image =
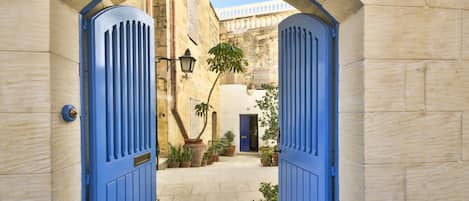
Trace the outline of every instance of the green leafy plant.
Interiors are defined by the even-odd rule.
[[[209,142],[210,145],[207,152],[211,154],[217,155],[218,154],[222,151],[225,147],[222,141],[220,140],[214,140]]]
[[[278,201],[278,185],[273,185],[270,183],[262,182],[260,187],[259,190],[263,195],[264,199],[260,200],[261,201]]]
[[[260,159],[263,166],[270,166],[272,163],[272,152],[263,152],[261,155],[261,159]]]
[[[225,133],[222,139],[223,143],[224,141],[225,146],[231,146],[233,143],[235,135],[234,134],[232,131],[229,131]]]
[[[217,74],[217,76],[213,83],[208,95],[207,101],[199,104],[194,107],[195,111],[197,115],[203,119],[204,124],[196,139],[200,139],[205,130],[207,126],[208,120],[208,113],[212,107],[210,104],[210,101],[215,87],[218,81],[223,74],[227,72],[235,73],[239,73],[244,72],[246,67],[248,64],[243,52],[243,50],[231,44],[227,43],[220,43],[210,49],[208,53],[210,57],[206,60],[209,66],[209,70]]]
[[[181,152],[180,148],[178,148],[174,146],[171,144],[169,144],[169,148],[170,147],[168,160],[171,162],[181,162]]]
[[[191,149],[187,147],[183,148],[183,149],[181,153],[181,162],[191,162],[192,158],[192,154],[193,154]]]
[[[256,106],[263,112],[259,119],[262,127],[267,127],[261,139],[267,144],[275,145],[277,142],[279,133],[278,110],[279,110],[278,99],[278,88],[268,85],[263,85],[263,87],[266,91],[266,93],[260,100],[256,100]]]
[[[205,152],[203,156],[203,160],[208,160],[209,157],[208,152]]]

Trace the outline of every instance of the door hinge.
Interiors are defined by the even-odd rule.
[[[331,34],[332,38],[336,38],[337,35],[336,30],[337,29],[331,29]]]
[[[88,20],[83,20],[82,27],[83,30],[87,30],[88,24]]]
[[[336,173],[336,168],[337,167],[333,166],[331,168],[331,174],[334,178],[336,176],[337,172]]]
[[[89,184],[90,182],[90,177],[91,176],[87,175],[86,174],[85,179],[86,184]]]

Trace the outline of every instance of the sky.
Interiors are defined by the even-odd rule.
[[[235,6],[246,4],[261,2],[270,1],[268,0],[210,0],[212,4],[215,8],[222,8],[226,7]]]

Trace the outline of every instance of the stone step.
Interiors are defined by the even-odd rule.
[[[159,157],[158,164],[158,170],[163,170],[167,168],[168,168],[168,158],[161,157],[160,159]]]

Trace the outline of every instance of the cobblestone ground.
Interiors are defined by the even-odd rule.
[[[240,155],[234,157],[221,157],[219,162],[212,164],[211,166],[198,168],[182,168],[161,170],[157,172],[157,193],[159,201],[247,201],[258,200],[262,198],[262,194],[257,191],[261,182],[271,182],[274,184],[278,184],[277,167],[260,167],[260,162],[258,156]]]

